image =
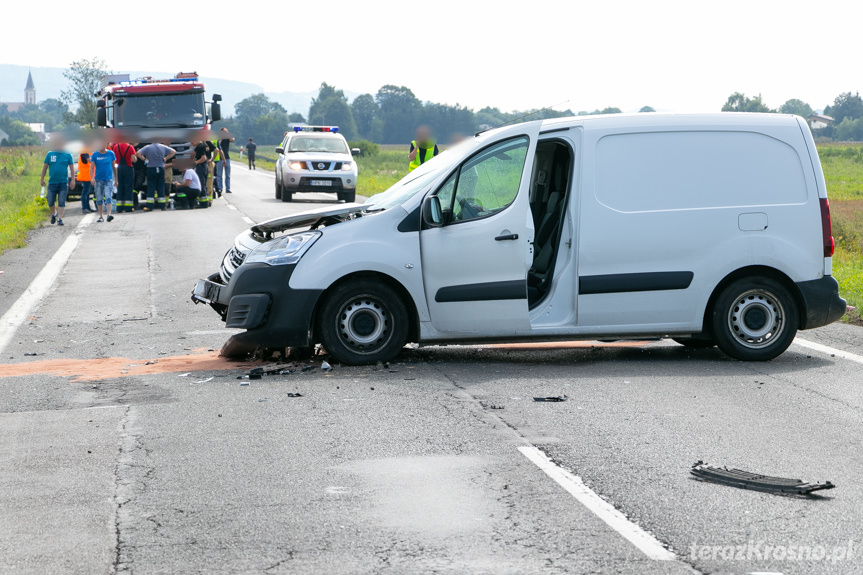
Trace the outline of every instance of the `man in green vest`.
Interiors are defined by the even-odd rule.
[[[222,156],[218,138],[214,138],[211,142],[214,147],[212,160],[214,165],[214,172],[215,178],[212,179],[213,193],[215,197],[221,197],[222,193],[221,191],[222,171],[223,164],[222,163]]]
[[[409,158],[410,162],[409,167],[409,173],[427,161],[438,155],[439,151],[438,147],[431,135],[430,129],[426,126],[419,126],[416,131],[415,138],[411,143]]]

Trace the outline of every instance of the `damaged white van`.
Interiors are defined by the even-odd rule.
[[[485,132],[441,154],[368,203],[336,206],[265,222],[240,235],[224,259],[220,272],[197,282],[192,299],[212,305],[229,327],[247,330],[230,338],[222,353],[239,356],[257,348],[306,347],[319,342],[338,361],[352,365],[392,359],[408,341],[421,344],[668,337],[688,346],[719,346],[728,356],[743,360],[770,360],[787,350],[797,331],[822,326],[841,318],[846,308],[830,269],[834,243],[824,179],[812,135],[803,119],[791,115],[725,113],[706,115],[617,115],[537,121]]]

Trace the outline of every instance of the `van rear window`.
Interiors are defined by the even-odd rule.
[[[791,204],[804,203],[808,195],[799,155],[791,146],[771,137],[751,132],[717,132],[663,132],[611,135],[600,138],[596,150],[596,196],[601,203],[612,209],[623,212],[658,211]]]

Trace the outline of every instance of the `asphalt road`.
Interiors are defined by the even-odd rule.
[[[670,342],[528,346],[435,347],[407,350],[392,365],[320,370],[320,357],[298,366],[295,373],[250,382],[236,379],[249,367],[214,357],[229,333],[211,310],[188,301],[194,280],[212,273],[235,235],[254,222],[314,206],[275,201],[271,174],[234,165],[234,193],[207,210],[122,214],[112,223],[94,223],[71,205],[64,226],[37,229],[28,247],[0,256],[0,315],[8,313],[16,301],[35,304],[16,330],[4,325],[9,343],[0,352],[0,572],[20,574],[183,573],[449,573],[802,574],[863,573],[863,503],[861,439],[863,329],[838,324],[800,336],[829,347],[816,350],[796,344],[775,362],[758,364],[736,362],[713,350],[692,351]],[[696,481],[688,473],[695,460],[838,485],[820,498],[784,497]],[[74,250],[52,278],[50,259],[74,235]],[[27,287],[42,282],[53,286],[45,299],[27,295]],[[562,396],[567,402],[534,402],[533,397]],[[332,201],[319,194],[311,202]]]

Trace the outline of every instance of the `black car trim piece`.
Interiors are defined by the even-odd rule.
[[[486,283],[449,286],[440,288],[435,295],[435,302],[440,303],[484,301],[511,300],[527,299],[527,288],[525,280],[512,280]]]
[[[421,205],[420,205],[403,219],[399,224],[397,230],[402,233],[415,232],[420,231],[420,219]]]
[[[694,276],[694,272],[684,271],[675,271],[673,272],[654,272],[632,273],[585,276],[579,277],[579,295],[588,295],[618,293],[654,291],[679,290],[686,289],[690,286]]]
[[[558,128],[542,131],[538,134],[541,136],[553,133],[568,131],[572,128],[570,127],[564,127],[562,128]]]

